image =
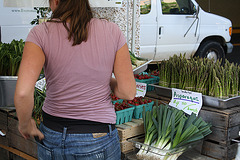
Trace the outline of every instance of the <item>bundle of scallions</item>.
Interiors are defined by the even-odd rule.
[[[186,59],[185,55],[180,54],[180,56],[175,55],[167,60],[162,61],[159,65],[159,76],[160,78],[159,85],[164,87],[175,88],[199,92],[205,95],[221,98],[225,99],[226,98],[234,97],[240,95],[240,66],[225,60],[224,64],[219,60],[216,62],[207,58],[190,57],[190,59]]]
[[[45,90],[42,91],[36,88],[35,87],[34,96],[34,106],[32,114],[32,118],[36,121],[37,126],[39,127],[39,125],[42,120],[42,109],[46,95]]]
[[[130,57],[132,65],[132,69],[134,69],[146,63],[147,61],[139,57],[137,57],[130,51],[129,50],[130,56]]]
[[[172,107],[165,105],[161,104],[153,107],[152,111],[147,111],[143,110],[143,118],[144,124],[145,138],[144,143],[139,151],[138,150],[137,157],[146,160],[175,160],[187,149],[193,146],[193,144],[204,138],[206,136],[211,133],[210,126],[211,128],[211,124],[205,122],[201,117],[197,117],[195,114],[187,115],[182,111]]]

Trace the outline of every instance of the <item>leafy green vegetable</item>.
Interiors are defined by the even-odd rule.
[[[145,62],[146,64],[146,61],[140,58],[135,56],[131,51],[129,51],[132,65],[133,70],[134,69],[144,64]]]
[[[18,72],[19,67],[22,57],[23,50],[25,43],[22,39],[18,41],[16,40],[14,40],[10,43],[0,43],[0,76],[16,76]]]
[[[147,111],[143,110],[143,117],[145,133],[145,139],[144,144],[137,154],[137,156],[143,159],[177,159],[184,151],[184,150],[188,148],[188,145],[200,140],[212,132],[210,129],[211,125],[205,122],[201,117],[197,117],[195,114],[187,115],[181,110],[164,105],[162,104],[158,106],[154,106],[152,111]]]
[[[46,95],[45,90],[43,91],[38,90],[40,89],[35,88],[34,95],[34,106],[32,114],[33,119],[35,119],[37,126],[39,125],[39,121],[42,121],[42,109]]]

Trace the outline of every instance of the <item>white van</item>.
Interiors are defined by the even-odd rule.
[[[13,39],[18,40],[22,39],[25,40],[29,32],[33,27],[35,25],[31,25],[31,22],[39,16],[41,16],[38,18],[42,18],[42,16],[33,8],[36,7],[41,7],[41,8],[50,6],[49,5],[47,0],[0,0],[0,42],[6,43],[10,43]],[[121,7],[122,5],[122,0],[89,0],[91,6],[94,7]],[[47,17],[49,16],[48,14]]]
[[[201,8],[196,2],[195,0],[140,0],[141,11],[140,20],[140,57],[149,59],[160,60],[166,59],[175,54],[179,55],[180,53],[184,54],[188,57],[192,55],[217,59],[220,58],[225,58],[225,54],[232,52],[233,46],[230,42],[232,29],[232,24],[230,20],[220,16],[205,12]]]

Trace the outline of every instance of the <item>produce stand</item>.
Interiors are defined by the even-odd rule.
[[[240,115],[240,106],[231,108],[229,109],[221,110],[214,108],[204,106],[200,112],[200,116],[207,122],[211,122],[213,126],[212,129],[213,133],[206,137],[202,143],[195,148],[189,150],[182,154],[177,160],[193,160],[200,159],[204,160],[223,159],[233,159],[236,154],[237,147],[237,143],[232,142],[231,139],[235,139],[239,137],[238,135],[239,129],[240,119],[238,118]],[[1,156],[8,158],[17,159],[22,158],[35,160],[36,158],[37,148],[34,140],[26,140],[22,137],[18,131],[17,126],[18,121],[17,121],[15,109],[4,108],[0,108],[0,129],[8,131],[5,137],[0,137],[0,150]],[[122,160],[136,160],[136,153],[137,151],[134,145],[127,140],[137,136],[144,134],[143,123],[142,119],[132,119],[132,121],[117,126],[118,131],[120,140],[122,155]],[[151,91],[146,93],[146,98],[150,99],[159,104],[163,103],[167,103],[171,100],[169,98],[157,95],[155,91]]]

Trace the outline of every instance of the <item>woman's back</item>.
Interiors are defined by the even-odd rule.
[[[98,121],[105,123],[115,123],[115,112],[109,96],[111,91],[110,86],[110,82],[116,53],[126,42],[125,38],[116,24],[103,20],[93,18],[90,22],[89,27],[88,38],[86,42],[83,42],[79,45],[72,46],[72,41],[68,41],[68,34],[62,23],[48,22],[35,27],[28,37],[27,41],[35,42],[45,53],[45,61],[44,70],[47,82],[47,95],[43,109],[45,112],[55,116],[67,118]]]

